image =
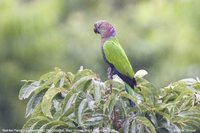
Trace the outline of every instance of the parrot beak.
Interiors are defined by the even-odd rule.
[[[94,26],[94,29],[93,29],[96,34],[100,34],[100,33],[97,28],[96,23]]]

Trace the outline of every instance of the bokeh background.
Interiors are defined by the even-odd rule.
[[[26,79],[33,79],[37,80],[41,75],[54,69],[54,67],[59,67],[65,71],[76,72],[80,66],[91,69],[100,75],[104,81],[106,78],[106,66],[102,59],[101,51],[99,46],[101,38],[93,33],[93,24],[100,19],[105,19],[109,21],[116,27],[119,40],[123,46],[135,70],[144,69],[150,72],[146,78],[158,87],[167,86],[170,82],[189,77],[196,77],[200,75],[200,2],[199,0],[140,0],[46,0],[0,0],[0,129],[5,128],[21,128],[26,119],[24,117],[26,100],[22,101],[18,100],[18,93],[22,84],[19,80]]]

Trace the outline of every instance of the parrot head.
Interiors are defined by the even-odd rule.
[[[105,38],[114,37],[116,34],[114,27],[108,22],[104,20],[99,20],[101,21],[97,21],[94,25],[94,31],[96,34],[100,34],[102,38]]]

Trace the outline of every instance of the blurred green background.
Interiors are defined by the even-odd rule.
[[[18,94],[21,84],[20,80],[25,79],[38,79],[40,75],[53,70],[55,67],[59,67],[65,71],[70,71],[75,72],[82,65],[86,68],[91,69],[100,75],[103,79],[106,79],[106,66],[102,59],[100,48],[100,36],[93,34],[93,24],[100,19],[105,19],[111,22],[116,28],[118,33],[118,37],[130,60],[135,70],[144,69],[150,73],[146,78],[152,82],[158,87],[166,86],[171,82],[182,78],[191,77],[196,77],[200,75],[200,13],[199,9],[200,5],[200,0],[178,0],[174,1],[168,0],[109,0],[111,1],[103,0],[1,0],[0,3],[0,129],[5,128],[21,128],[26,119],[24,118],[26,101],[18,101]]]

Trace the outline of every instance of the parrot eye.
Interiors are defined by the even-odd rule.
[[[96,24],[94,24],[94,26],[96,29],[100,28],[100,25]]]
[[[98,29],[101,27],[101,24],[97,23],[96,26],[97,30]]]
[[[94,24],[94,29],[93,29],[96,34],[99,33],[98,28],[98,24]]]

